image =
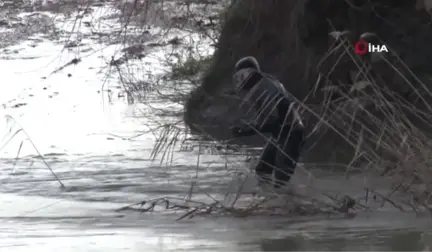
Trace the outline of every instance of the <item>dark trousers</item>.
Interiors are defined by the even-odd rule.
[[[276,138],[268,142],[262,153],[261,157],[255,169],[256,173],[259,178],[261,183],[270,183],[273,172],[275,177],[275,187],[280,187],[289,182],[295,171],[300,156],[304,141],[304,129],[301,125],[292,127],[291,125],[287,125],[280,130],[278,130],[277,134],[273,134],[273,138]]]

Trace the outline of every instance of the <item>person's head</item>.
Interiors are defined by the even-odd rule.
[[[253,69],[257,71],[260,71],[260,67],[258,62],[255,57],[251,56],[246,56],[248,57],[244,57],[239,60],[238,61],[235,66],[235,70],[236,72],[242,69],[252,68]]]
[[[247,56],[242,58],[238,60],[235,66],[234,73],[233,78],[234,76],[234,88],[236,94],[245,93],[249,92],[258,82],[262,77],[259,64],[255,57],[251,56]]]

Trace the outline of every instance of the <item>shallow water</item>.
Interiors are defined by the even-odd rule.
[[[2,225],[0,231],[1,251],[13,249],[13,251],[120,251],[181,251],[185,250],[200,251],[268,251],[321,250],[336,250],[340,251],[355,250],[385,250],[412,251],[428,250],[431,236],[424,232],[428,224],[412,215],[390,214],[376,214],[372,216],[360,216],[354,219],[296,218],[292,219],[270,218],[256,218],[240,219],[208,217],[176,222],[174,215],[154,214],[116,213],[112,211],[116,204],[104,202],[84,202],[77,200],[53,199],[42,197],[19,196],[12,194],[2,194],[2,210],[0,214]]]
[[[391,211],[359,214],[355,217],[328,217],[324,216],[287,218],[273,217],[260,217],[238,218],[210,216],[178,221],[179,213],[160,212],[140,214],[136,212],[115,212],[117,208],[139,201],[169,196],[184,197],[194,181],[199,180],[199,187],[193,194],[195,198],[208,199],[207,193],[217,198],[229,190],[234,167],[226,167],[224,157],[213,155],[201,155],[199,161],[195,152],[177,152],[167,163],[149,159],[156,138],[152,133],[142,134],[156,125],[171,118],[155,116],[154,108],[138,105],[128,105],[124,98],[117,95],[120,90],[118,76],[106,67],[108,60],[119,51],[120,46],[94,43],[94,39],[84,36],[91,31],[81,29],[82,45],[79,49],[63,49],[62,44],[37,37],[6,48],[0,63],[2,74],[0,101],[2,105],[0,127],[2,133],[0,163],[0,251],[248,251],[333,250],[427,250],[432,240],[428,234],[431,223],[428,217]],[[165,72],[158,62],[164,51],[154,50],[135,71],[151,70],[153,75]],[[345,187],[337,177],[322,179],[318,182],[335,191]],[[150,104],[175,112],[179,109],[178,105],[156,99]],[[38,156],[38,152],[43,154],[47,162],[66,187],[62,188]],[[79,64],[70,66],[54,74],[50,74],[78,55],[83,59]],[[75,17],[68,20],[59,16],[58,29],[70,29]],[[349,184],[345,191],[361,190]],[[115,29],[107,24],[103,29]],[[239,162],[237,168],[245,165]],[[20,128],[25,129],[14,135]]]

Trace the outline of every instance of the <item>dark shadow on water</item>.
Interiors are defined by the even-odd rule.
[[[430,235],[422,231],[394,230],[392,231],[369,231],[365,233],[336,233],[314,238],[301,235],[275,239],[262,239],[259,244],[261,251],[310,251],[314,250],[321,251],[371,251],[375,250],[384,251],[427,251],[431,243]]]
[[[418,232],[410,232],[402,234],[394,235],[394,236],[390,238],[389,247],[388,251],[389,250],[396,251],[425,251],[425,249],[430,246],[429,245],[427,240],[430,240],[430,237],[427,237],[428,235],[422,232],[416,231]]]
[[[305,248],[304,243],[304,239],[301,237],[285,237],[287,238],[275,239],[265,239],[261,240],[260,247],[262,251],[293,251],[304,250]]]

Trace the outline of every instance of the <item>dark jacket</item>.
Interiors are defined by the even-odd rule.
[[[257,115],[256,120],[260,125],[267,123],[262,118],[263,113],[266,120],[270,116],[274,116],[281,119],[283,116],[283,123],[281,120],[281,124],[297,124],[303,127],[303,122],[296,109],[293,97],[287,92],[282,83],[281,83],[272,75],[260,72],[252,68],[247,68],[245,69],[241,69],[233,75],[233,83],[238,94],[243,97],[243,101],[254,104]],[[277,106],[281,104],[283,106]]]

